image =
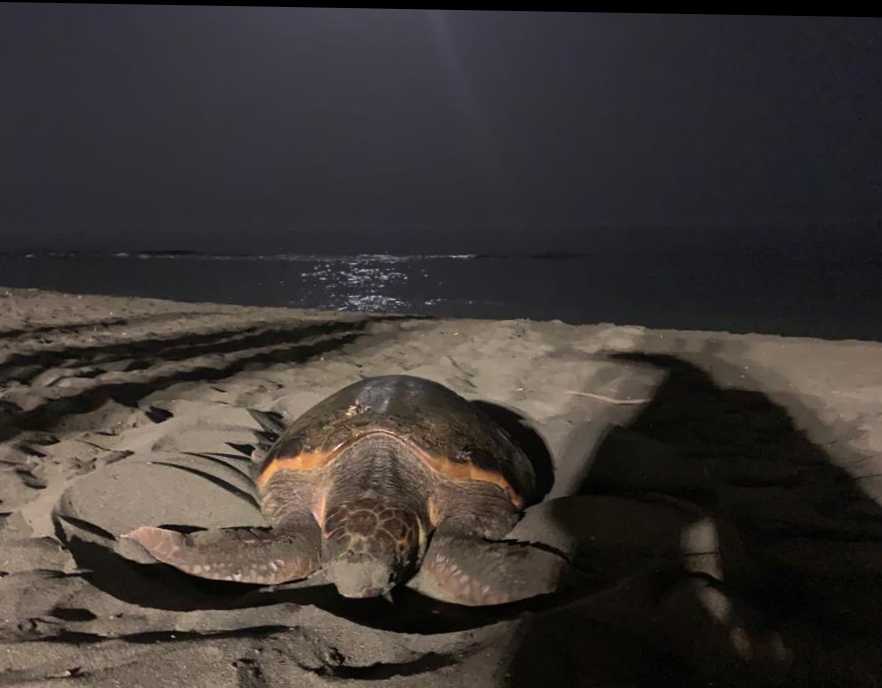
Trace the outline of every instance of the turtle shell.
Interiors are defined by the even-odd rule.
[[[261,489],[278,470],[308,471],[318,469],[334,461],[344,448],[369,435],[379,433],[393,436],[412,447],[421,460],[442,476],[455,481],[478,480],[497,484],[507,492],[515,505],[520,507],[534,498],[536,481],[531,462],[521,449],[514,444],[507,432],[468,401],[443,385],[422,378],[398,375],[368,378],[347,386],[305,412],[290,425],[268,452],[258,471],[256,482]]]

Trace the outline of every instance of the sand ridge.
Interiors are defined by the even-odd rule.
[[[755,686],[758,680],[797,685],[873,685],[880,665],[877,591],[882,575],[882,422],[882,344],[704,332],[662,331],[608,324],[574,326],[559,322],[453,320],[316,312],[0,289],[0,555],[0,685],[116,685],[271,686],[384,681],[394,685],[701,685],[708,680]],[[596,590],[565,600],[539,602],[512,609],[465,610],[432,603],[402,591],[395,602],[344,603],[324,588],[263,589],[199,581],[147,562],[115,537],[141,524],[209,527],[266,525],[254,501],[247,457],[257,430],[248,407],[295,416],[329,394],[366,375],[416,374],[448,385],[504,424],[533,459],[546,500],[529,510],[510,537],[562,549],[598,581]]]

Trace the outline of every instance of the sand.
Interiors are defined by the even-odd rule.
[[[662,330],[607,324],[575,326],[559,322],[452,320],[291,310],[0,289],[0,686],[313,686],[338,685],[445,686],[868,685],[878,685],[882,656],[878,643],[882,603],[882,343]],[[511,538],[544,543],[567,553],[594,580],[590,588],[506,607],[469,609],[436,603],[405,590],[393,600],[345,601],[328,588],[270,589],[192,579],[120,546],[116,536],[140,525],[174,524],[202,527],[264,524],[245,474],[256,427],[248,407],[293,416],[360,377],[397,373],[419,375],[442,383],[478,404],[509,429],[535,462],[545,497],[527,511]]]

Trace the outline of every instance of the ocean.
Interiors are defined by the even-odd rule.
[[[876,262],[795,258],[779,252],[760,253],[703,252],[560,254],[525,256],[483,255],[309,255],[287,254],[256,256],[210,255],[181,252],[153,252],[149,253],[0,255],[0,286],[59,290],[67,292],[151,297],[185,301],[427,315],[445,317],[557,319],[573,324],[606,322],[643,325],[654,328],[719,330],[842,339],[850,338],[882,340],[882,267]]]

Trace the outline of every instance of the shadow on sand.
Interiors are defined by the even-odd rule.
[[[625,428],[612,427],[595,448],[586,448],[587,473],[580,493],[641,500],[669,494],[695,513],[681,528],[660,537],[676,546],[697,523],[714,523],[716,532],[715,552],[704,552],[698,565],[684,550],[661,565],[636,613],[625,596],[599,612],[582,613],[578,604],[554,614],[525,619],[509,670],[512,686],[675,685],[756,685],[765,681],[793,685],[874,685],[882,657],[878,648],[882,556],[874,553],[882,544],[882,511],[839,465],[857,460],[846,444],[860,433],[846,422],[826,431],[838,439],[836,458],[810,440],[794,423],[822,425],[796,397],[788,400],[789,411],[759,391],[722,387],[700,366],[669,354],[631,353],[608,357],[625,364],[665,372],[653,398]],[[778,630],[792,656],[781,671],[758,676],[749,664],[724,656],[718,638],[737,646],[741,632],[726,604],[733,599],[744,601],[762,620],[756,623]],[[728,379],[744,379],[744,388],[756,388],[743,372],[706,353],[701,362]],[[574,556],[590,567],[592,558],[610,561],[622,553],[603,551],[586,542]],[[665,601],[668,590],[691,573],[699,582]],[[765,388],[776,388],[774,372],[750,369]],[[651,532],[637,510],[628,528]],[[720,591],[716,607],[703,596],[707,590]],[[600,524],[596,528],[616,528],[616,523]],[[669,621],[652,627],[665,614]]]

